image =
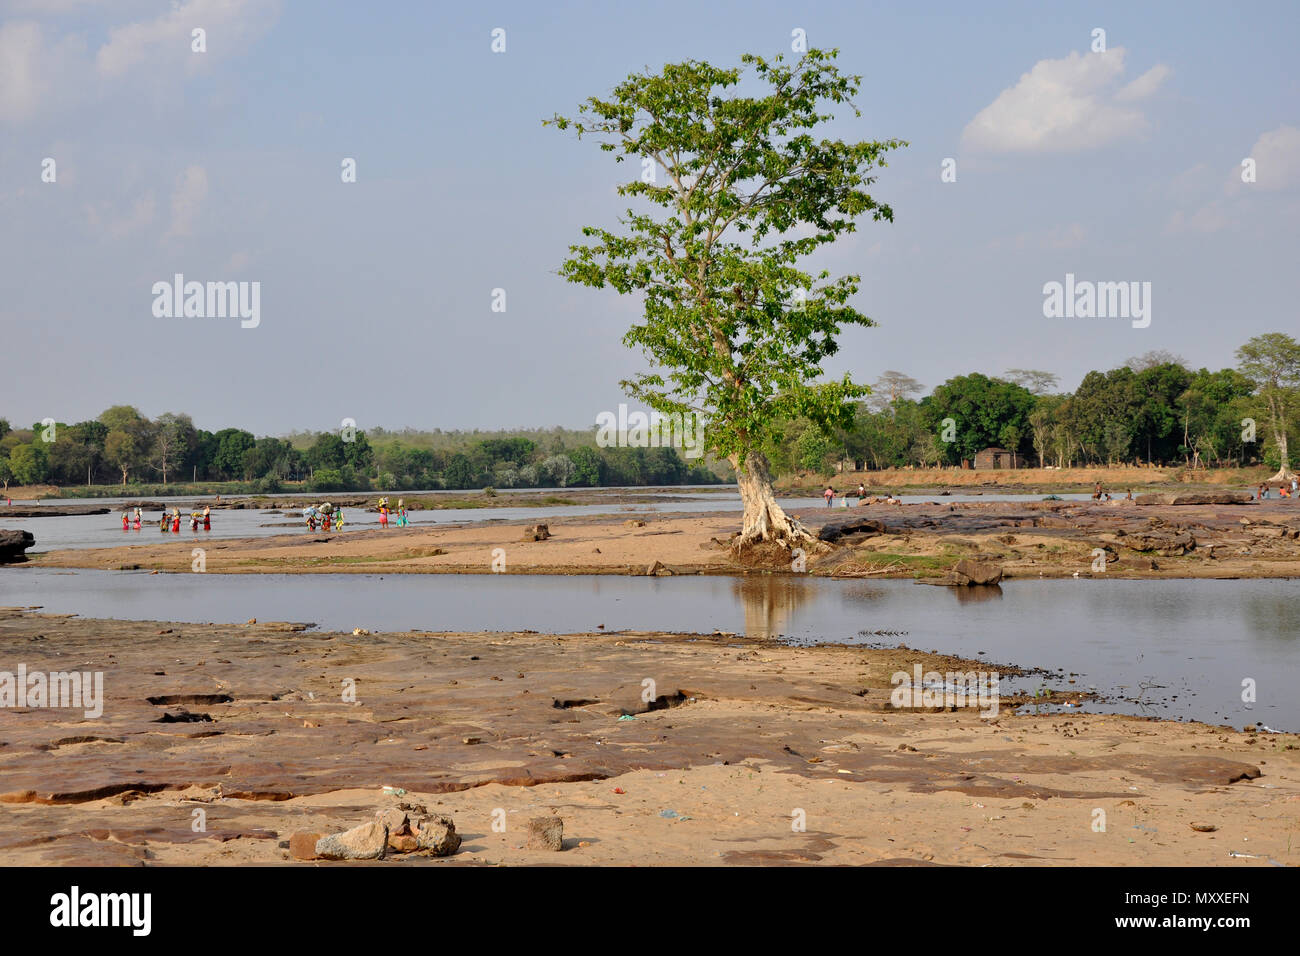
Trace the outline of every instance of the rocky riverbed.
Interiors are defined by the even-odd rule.
[[[972,708],[897,710],[890,705],[891,674],[916,666],[944,673],[990,666],[907,649],[795,648],[728,635],[315,633],[286,622],[232,626],[141,623],[46,616],[0,609],[0,670],[101,672],[102,716],[38,707],[0,709],[0,800],[5,818],[0,851],[9,864],[321,864],[293,861],[292,835],[337,835],[404,805],[453,820],[462,844],[450,857],[417,850],[390,854],[383,864],[865,863],[1297,865],[1300,847],[1291,837],[1300,800],[1300,753],[1295,736],[1095,714],[1012,715],[1009,700],[992,719]],[[529,820],[562,819],[562,852],[540,847]]]

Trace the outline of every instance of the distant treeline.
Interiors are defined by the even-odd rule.
[[[563,429],[486,432],[388,432],[383,429],[291,434],[288,438],[262,437],[234,427],[212,432],[195,428],[188,414],[166,413],[151,421],[132,406],[112,406],[94,420],[70,424],[44,422],[16,430],[0,418],[0,477],[7,489],[10,482],[66,486],[106,484],[137,487],[147,482],[243,482],[249,492],[273,493],[289,483],[304,483],[310,491],[509,488],[720,483],[723,478],[698,460],[687,460],[674,448],[597,448],[594,427],[590,432]]]
[[[923,398],[921,383],[899,372],[887,372],[875,383],[869,400],[857,406],[849,427],[824,431],[801,419],[787,421],[765,451],[776,471],[831,473],[837,464],[869,469],[951,466],[974,461],[980,451],[997,447],[1013,453],[1003,464],[1068,466],[1143,463],[1197,467],[1263,464],[1277,470],[1288,447],[1295,447],[1300,427],[1300,344],[1278,332],[1253,339],[1237,351],[1238,368],[1190,370],[1181,358],[1165,352],[1148,352],[1113,370],[1089,372],[1072,393],[1056,393],[1057,375],[1032,369],[1013,369],[998,378],[976,373],[950,378]]]
[[[1288,451],[1300,437],[1300,343],[1280,332],[1255,337],[1237,350],[1237,368],[1191,370],[1180,357],[1151,351],[1109,371],[1090,371],[1073,392],[1056,393],[1057,375],[1032,369],[1012,369],[997,378],[977,372],[949,379],[922,398],[923,385],[902,373],[887,372],[875,383],[869,400],[854,407],[846,427],[824,430],[801,418],[777,423],[776,435],[764,449],[776,473],[831,472],[838,463],[873,469],[961,465],[991,447],[1013,453],[1005,464],[1070,466],[1109,464],[1290,466]],[[140,485],[147,481],[237,481],[255,491],[274,492],[287,482],[304,482],[312,491],[339,491],[705,484],[735,479],[726,464],[686,458],[675,448],[597,447],[597,430],[543,429],[500,431],[343,430],[259,438],[237,427],[213,432],[195,428],[188,415],[167,413],[151,421],[131,406],[111,406],[95,420],[68,425],[46,421],[19,431],[0,418],[0,477],[5,484]]]

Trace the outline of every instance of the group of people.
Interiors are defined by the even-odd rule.
[[[1300,480],[1292,476],[1289,485],[1285,482],[1281,483],[1278,490],[1279,498],[1289,498],[1300,497]],[[1268,483],[1266,482],[1260,484],[1256,490],[1256,500],[1267,500],[1270,496],[1270,488]]]
[[[180,533],[181,516],[179,509],[174,507],[170,513],[164,507],[159,523],[161,533]],[[202,511],[192,511],[189,517],[191,531],[197,531],[201,528],[206,531],[211,531],[210,507],[205,505]],[[143,519],[142,509],[138,506],[131,510],[124,511],[122,519],[122,531],[140,530]]]
[[[1095,484],[1094,491],[1092,495],[1092,499],[1098,501],[1109,501],[1113,500],[1111,494],[1103,488],[1102,484],[1099,482]],[[1131,489],[1128,489],[1124,500],[1132,501],[1135,500]]]
[[[881,496],[873,496],[868,500],[866,487],[864,483],[860,483],[857,490],[858,504],[882,503],[894,505],[902,505],[901,498],[895,497],[892,493]],[[822,493],[828,508],[833,506],[834,501],[838,494],[832,486],[828,485]],[[837,496],[840,498],[840,507],[848,508],[848,501],[849,491]]]
[[[334,530],[342,531],[345,521],[344,514],[341,507],[333,506],[329,501],[321,505],[313,505],[304,509],[303,513],[308,529],[314,532],[319,526],[322,530],[329,531],[333,525]]]
[[[387,497],[381,497],[378,502],[379,520],[380,527],[387,528],[389,524],[390,515],[392,515],[394,525],[401,527],[409,526],[409,522],[403,499],[399,499],[395,510],[391,508]]]

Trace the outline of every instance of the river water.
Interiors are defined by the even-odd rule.
[[[912,647],[976,659],[1046,669],[1054,674],[1003,683],[1003,692],[1036,688],[1095,689],[1109,699],[1070,710],[1105,711],[1300,731],[1300,607],[1297,582],[1285,580],[1033,580],[1005,582],[1000,588],[947,589],[900,580],[850,581],[785,576],[673,577],[502,575],[232,575],[43,569],[16,567],[0,569],[0,606],[43,606],[46,611],[106,618],[241,623],[248,619],[310,621],[328,630],[537,631],[553,633],[630,630],[707,633],[717,630],[806,644],[823,642]],[[1242,700],[1252,681],[1256,701]]]
[[[741,501],[735,489],[705,493],[692,489],[653,492],[656,501],[628,504],[618,501],[617,494],[646,494],[646,489],[611,489],[609,502],[578,505],[541,505],[534,507],[435,509],[407,512],[412,526],[510,521],[536,521],[613,514],[627,516],[672,513],[741,512]],[[31,552],[152,543],[169,539],[158,527],[159,511],[148,512],[140,530],[122,531],[120,510],[108,514],[26,518],[0,517],[0,528],[29,530],[37,540]],[[300,509],[287,513],[272,513],[276,510],[213,510],[211,531],[189,531],[189,514],[200,498],[161,498],[156,500],[182,511],[181,533],[186,539],[256,537],[295,533],[308,534]],[[948,496],[922,495],[901,496],[904,502],[943,501],[1041,501],[1044,495],[989,494],[985,495],[953,494]],[[809,497],[780,498],[782,506],[792,512],[813,509],[849,513],[838,498],[830,510],[822,499]],[[358,508],[345,508],[344,532],[379,527],[377,515]],[[43,505],[92,504],[115,509],[129,499],[49,499]],[[303,495],[285,496],[284,501],[303,502]],[[1085,500],[1087,495],[1069,495],[1062,498]],[[464,492],[439,493],[464,497]]]

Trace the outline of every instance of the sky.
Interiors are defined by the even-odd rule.
[[[842,115],[830,132],[852,139],[904,139],[871,191],[895,210],[894,223],[864,222],[824,257],[829,269],[862,275],[856,306],[879,324],[846,330],[826,372],[869,383],[885,370],[903,371],[930,389],[954,375],[1029,367],[1053,372],[1072,390],[1084,374],[1159,348],[1211,369],[1232,365],[1236,346],[1268,330],[1298,334],[1296,282],[1300,226],[1300,72],[1293,67],[1300,3],[704,3],[340,3],[303,0],[0,0],[0,415],[17,424],[90,419],[111,404],[132,404],[148,415],[186,411],[200,428],[244,427],[262,436],[341,427],[432,428],[587,427],[626,400],[618,384],[645,364],[621,339],[640,313],[636,299],[565,283],[556,272],[584,225],[613,225],[626,205],[614,188],[636,170],[540,121],[608,91],[629,74],[692,58],[732,67],[744,53],[791,55],[801,31],[809,46],[839,49],[839,67],[863,77],[857,116]],[[180,273],[189,281],[259,282],[259,318],[156,316],[154,286]],[[1075,281],[1150,283],[1150,319],[1045,316],[1045,284]],[[355,160],[355,182],[343,182],[344,160]]]

